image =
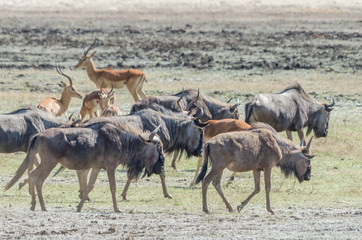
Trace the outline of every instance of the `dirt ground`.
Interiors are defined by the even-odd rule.
[[[362,2],[353,0],[347,5],[341,5],[341,1],[334,1],[335,5],[322,4],[314,6],[312,1],[307,1],[307,5],[292,5],[287,1],[271,1],[271,5],[264,5],[265,0],[253,5],[251,1],[230,1],[229,5],[221,1],[199,1],[193,4],[185,0],[174,2],[164,0],[148,5],[142,0],[135,1],[125,1],[120,7],[116,0],[105,6],[96,1],[94,6],[86,1],[55,1],[53,6],[46,1],[41,4],[28,4],[17,1],[0,1],[0,93],[29,91],[40,94],[56,89],[45,76],[34,75],[42,71],[47,74],[54,69],[54,62],[59,61],[68,69],[75,65],[86,47],[97,38],[101,42],[94,60],[98,66],[117,68],[137,68],[149,73],[149,87],[145,86],[148,95],[174,92],[173,85],[191,76],[187,81],[192,82],[196,72],[200,71],[205,76],[217,75],[217,79],[203,79],[211,82],[227,79],[237,82],[238,89],[227,87],[208,92],[212,95],[235,96],[244,100],[253,96],[247,91],[243,92],[243,83],[268,80],[271,74],[275,80],[281,76],[284,80],[290,75],[318,74],[317,76],[336,74],[346,79],[352,79],[354,86],[344,89],[333,89],[333,81],[329,82],[331,91],[323,91],[323,84],[316,86],[316,92],[324,97],[339,90],[338,99],[357,107],[357,112],[361,110],[362,81],[360,77],[362,68]],[[31,212],[28,208],[1,204],[0,229],[0,239],[77,239],[81,238],[94,239],[262,239],[362,239],[362,208],[320,208],[280,207],[276,216],[270,216],[263,207],[251,207],[239,214],[202,214],[200,201],[200,211],[185,213],[166,213],[155,206],[154,211],[140,209],[134,212],[126,211],[120,214],[98,209],[83,213],[74,213],[74,207],[59,206],[47,212]],[[93,90],[91,83],[78,86],[83,91]],[[85,78],[85,72],[78,70],[73,70],[78,79]],[[202,85],[202,80],[196,77],[191,86]],[[8,178],[1,178],[0,185],[4,186]],[[50,79],[60,79],[53,74]],[[152,85],[152,81],[163,86]],[[124,108],[129,109],[131,102]],[[29,73],[32,79],[23,73]]]

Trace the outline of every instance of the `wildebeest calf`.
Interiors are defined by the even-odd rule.
[[[237,172],[253,171],[255,188],[252,194],[237,207],[239,211],[247,204],[252,197],[260,191],[260,172],[264,170],[264,178],[265,184],[267,209],[270,213],[275,214],[271,208],[269,195],[271,187],[271,171],[274,166],[279,166],[285,175],[294,174],[301,183],[304,180],[310,180],[311,174],[311,160],[314,156],[309,154],[310,141],[306,147],[297,147],[292,142],[286,141],[279,144],[273,136],[273,133],[265,128],[251,130],[240,132],[233,132],[220,134],[209,140],[204,147],[204,163],[201,171],[197,179],[196,184],[202,180],[203,211],[209,213],[207,206],[207,188],[211,181],[226,205],[229,211],[233,211],[233,209],[223,194],[220,183],[222,176],[223,170],[227,168],[232,171]],[[205,178],[209,157],[213,167]]]
[[[155,136],[155,132],[152,132],[148,141],[140,137],[139,133],[126,131],[111,124],[98,123],[104,126],[99,127],[56,129],[50,129],[36,135],[31,139],[26,158],[24,160],[13,179],[5,186],[5,190],[9,189],[24,173],[27,168],[32,168],[35,156],[38,152],[41,159],[40,165],[35,169],[29,173],[29,190],[32,197],[32,201],[31,210],[34,210],[36,202],[35,195],[35,186],[37,191],[42,210],[46,211],[42,193],[42,186],[44,181],[58,163],[69,169],[78,170],[84,170],[92,168],[92,170],[87,189],[80,202],[77,211],[81,211],[84,201],[87,199],[89,190],[92,189],[98,174],[103,167],[107,172],[113,203],[114,211],[119,212],[116,199],[115,169],[121,164],[128,168],[128,175],[138,179],[144,168],[146,173],[149,177],[153,173],[159,174],[163,172],[164,158],[161,141]]]

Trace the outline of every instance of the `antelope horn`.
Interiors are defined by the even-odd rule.
[[[300,147],[302,147],[304,143],[304,133],[303,136],[301,140]]]
[[[93,49],[99,45],[99,40],[97,39],[96,38],[92,45],[87,48],[84,49],[84,56],[86,56],[91,49]]]
[[[333,100],[332,104],[325,104],[326,109],[327,108],[330,108],[334,106],[335,104],[335,100],[333,96]]]
[[[113,88],[113,82],[111,85],[112,87],[110,91],[108,92],[107,96],[110,96],[111,92],[112,94]]]
[[[237,108],[240,104],[239,97],[237,100],[237,103],[231,106],[230,109],[233,110]]]
[[[152,141],[153,141],[153,139],[156,134],[159,130],[161,126],[160,124],[159,126],[152,131],[149,137],[149,140]]]
[[[60,67],[59,62],[56,62],[56,69],[59,74],[65,77],[69,80],[70,86],[72,86],[72,80],[68,75],[64,74]]]
[[[313,135],[310,139],[310,140],[307,145],[305,149],[306,152],[309,152],[309,147],[310,149],[311,142],[313,138]]]
[[[103,94],[102,86],[103,88],[104,82],[105,81],[103,81],[100,87],[100,90]]]
[[[181,106],[180,107],[180,102],[181,100],[184,96],[184,87],[182,90],[182,95],[177,101],[177,105],[182,112],[183,110]]]
[[[185,111],[188,111],[191,106],[199,99],[200,92],[198,88],[198,93],[195,99],[188,104]]]
[[[226,102],[226,103],[230,103],[230,101],[234,98],[229,98]]]

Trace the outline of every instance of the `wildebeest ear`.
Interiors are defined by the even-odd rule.
[[[198,119],[196,119],[193,121],[195,125],[202,128],[207,126],[209,124],[207,123],[203,123]]]
[[[310,154],[303,154],[309,159],[315,158],[313,157],[316,155]]]
[[[138,135],[138,136],[142,141],[147,142],[149,141],[142,136],[143,135]]]

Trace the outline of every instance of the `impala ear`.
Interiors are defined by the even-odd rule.
[[[67,84],[62,81],[59,83],[58,84],[59,86],[63,88],[67,86]]]
[[[91,57],[93,57],[96,53],[97,52],[93,52],[90,56]]]

